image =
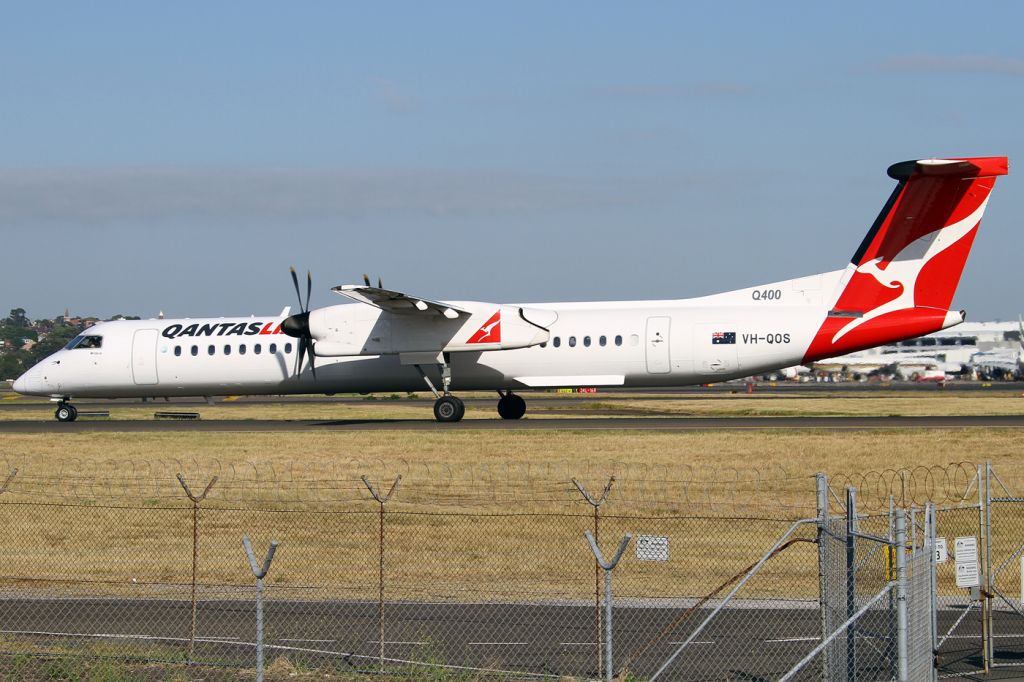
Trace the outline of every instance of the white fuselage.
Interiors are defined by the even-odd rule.
[[[694,299],[583,303],[541,303],[522,306],[534,315],[547,313],[552,320],[525,348],[449,352],[452,390],[463,390],[595,386],[658,387],[722,381],[801,363],[813,337],[822,324],[843,271],[818,275]],[[20,378],[14,388],[19,392],[56,397],[140,397],[403,391],[423,391],[427,385],[407,353],[409,338],[401,335],[401,317],[358,302],[321,309],[353,323],[348,326],[355,355],[316,358],[316,376],[310,371],[308,359],[297,372],[298,340],[278,331],[282,317],[117,321],[99,323],[82,334],[102,337],[101,346],[64,349],[45,359]],[[435,385],[439,385],[440,367],[417,359]]]

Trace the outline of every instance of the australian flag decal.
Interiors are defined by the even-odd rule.
[[[712,332],[712,344],[736,344],[736,332]]]

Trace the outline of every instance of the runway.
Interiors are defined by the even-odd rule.
[[[350,671],[375,669],[381,655],[389,666],[444,660],[466,671],[517,672],[548,676],[599,676],[593,604],[470,603],[460,604],[401,602],[386,604],[383,648],[379,638],[377,602],[362,601],[295,601],[270,598],[264,609],[269,632],[266,640],[271,658],[281,654],[312,668],[332,663]],[[74,646],[98,641],[113,646],[158,646],[175,651],[188,651],[191,608],[189,600],[145,599],[34,599],[12,596],[0,600],[4,616],[0,631],[8,640]],[[667,671],[670,678],[743,680],[777,679],[820,642],[820,613],[815,602],[780,608],[761,604],[739,605],[721,612]],[[616,662],[640,677],[650,676],[711,611],[699,609],[680,621],[684,609],[653,606],[620,606],[615,609]],[[237,600],[200,600],[197,612],[196,661],[241,666],[252,664],[255,617],[250,588],[239,589]],[[894,625],[881,610],[860,622],[857,673],[865,679],[890,679],[895,656],[878,645],[876,634]],[[945,675],[979,670],[980,624],[968,619],[938,651],[938,661]],[[1014,662],[1024,643],[1015,614],[996,612],[1000,655]],[[962,607],[939,609],[939,628],[944,634],[962,611]]]
[[[20,420],[0,421],[0,433],[72,433],[95,432],[135,433],[158,432],[272,432],[393,430],[418,431],[505,431],[536,430],[584,431],[603,430],[652,431],[796,430],[801,429],[836,431],[856,430],[989,428],[994,429],[1024,429],[1024,415],[1005,415],[1001,416],[888,416],[712,417],[604,417],[582,418],[527,418],[512,421],[497,419],[467,419],[457,423],[439,423],[431,419],[295,420],[135,420],[80,419],[72,423]]]

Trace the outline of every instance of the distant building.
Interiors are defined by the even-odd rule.
[[[892,376],[910,379],[923,376],[928,372],[940,372],[972,378],[1012,378],[1024,371],[1024,342],[1024,322],[988,322],[964,323],[951,328],[920,337],[819,361],[813,364],[811,369],[816,373],[843,374],[848,378],[876,375]]]

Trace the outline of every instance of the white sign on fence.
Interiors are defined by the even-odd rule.
[[[937,564],[945,564],[948,560],[948,548],[946,539],[943,537],[935,537],[935,546],[936,556],[935,560]]]
[[[663,536],[655,536],[639,535],[635,544],[636,557],[638,560],[649,561],[668,561],[669,557],[669,545],[668,538]]]
[[[980,586],[977,545],[977,539],[973,537],[958,537],[955,542],[956,587],[975,587]]]

